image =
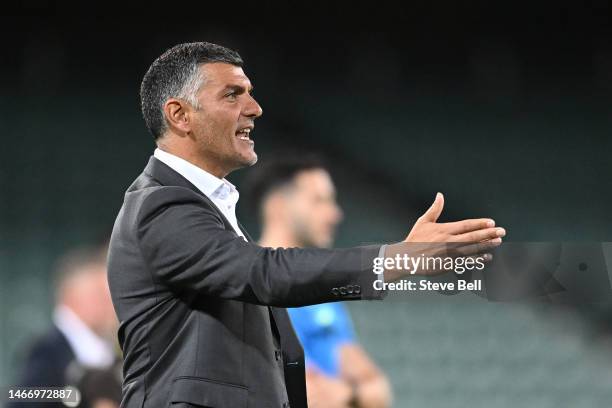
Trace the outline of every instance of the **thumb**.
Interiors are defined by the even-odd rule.
[[[438,192],[433,203],[427,211],[426,211],[421,218],[423,221],[436,223],[443,210],[444,204],[444,198],[443,194]]]

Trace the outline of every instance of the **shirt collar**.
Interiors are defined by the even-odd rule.
[[[112,345],[107,341],[99,336],[94,332],[69,308],[63,305],[59,305],[54,309],[53,319],[54,323],[66,338],[78,361],[83,365],[88,367],[103,368],[109,367],[113,363],[115,358]]]
[[[158,148],[154,150],[154,157],[161,161],[180,174],[193,184],[208,197],[217,197],[224,199],[231,194],[238,192],[235,186],[226,179],[220,179],[197,166],[181,158]]]

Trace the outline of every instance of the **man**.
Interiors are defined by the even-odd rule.
[[[391,393],[387,379],[356,341],[349,313],[341,302],[336,302],[288,309],[292,323],[305,350],[306,362],[306,383],[309,406],[313,408],[344,408],[349,407],[372,408],[388,407],[391,402]],[[246,184],[252,191],[252,199],[256,202],[262,225],[261,246],[275,248],[306,247],[331,248],[336,227],[342,218],[342,212],[337,203],[334,184],[324,165],[314,157],[284,155],[282,158],[270,161],[256,169]]]
[[[36,387],[78,385],[93,372],[105,373],[104,381],[95,381],[96,387],[109,390],[107,399],[120,392],[120,376],[113,377],[116,360],[114,341],[117,322],[111,301],[107,280],[106,259],[106,252],[99,248],[79,248],[70,251],[59,260],[56,275],[56,304],[53,314],[53,326],[33,344],[26,358],[18,384],[22,387]],[[24,406],[63,407],[61,403],[56,404],[44,403],[29,403]],[[93,406],[93,399],[88,401],[86,406]],[[20,402],[15,406],[23,406]]]
[[[253,243],[237,221],[234,211],[239,192],[224,178],[234,170],[254,164],[257,158],[251,133],[262,110],[252,95],[252,85],[242,69],[242,59],[233,51],[208,42],[176,45],[154,61],[145,75],[141,87],[141,100],[144,119],[158,146],[143,172],[128,189],[112,233],[109,255],[109,282],[114,305],[120,320],[119,338],[124,354],[123,407],[184,407],[197,406],[220,407],[306,407],[303,354],[284,308],[339,300],[380,298],[383,294],[372,287],[377,277],[372,273],[372,261],[382,253],[390,257],[408,253],[405,243],[337,250],[319,249],[277,249],[263,248]],[[434,241],[485,242],[471,248],[478,251],[499,243],[503,230],[494,228],[492,220],[483,219],[441,224],[435,222],[443,208],[443,199],[440,194],[432,207],[410,232],[407,241],[424,242]],[[384,270],[384,280],[393,281],[406,275],[402,270]]]

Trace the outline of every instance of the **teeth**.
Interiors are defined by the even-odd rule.
[[[249,135],[251,131],[251,128],[244,128],[237,131],[237,135],[241,140],[250,141]]]

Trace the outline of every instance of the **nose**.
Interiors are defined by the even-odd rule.
[[[248,101],[245,106],[243,112],[244,116],[250,117],[254,119],[260,117],[263,113],[263,111],[261,107],[255,99],[250,95],[248,95]]]

